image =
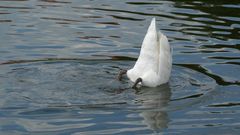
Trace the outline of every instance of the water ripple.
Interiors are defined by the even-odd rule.
[[[170,0],[162,1],[133,1],[129,0],[121,1],[115,1],[103,0],[99,1],[89,0],[82,1],[50,0],[40,0],[36,1],[24,0],[2,0],[0,8],[0,23],[1,27],[0,34],[1,41],[0,54],[0,133],[5,134],[132,134],[232,134],[239,134],[239,91],[240,79],[238,74],[240,62],[239,51],[239,36],[240,32],[239,1],[235,0],[221,1],[196,1],[180,0],[174,1]],[[131,88],[132,83],[125,76],[121,83],[115,79],[120,69],[131,69],[139,54],[140,46],[152,17],[156,18],[158,27],[168,38],[173,48],[173,58],[174,62],[171,79],[169,83],[156,88],[142,88],[136,91]]]

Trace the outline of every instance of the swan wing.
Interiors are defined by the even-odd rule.
[[[158,33],[159,43],[159,67],[158,72],[160,79],[161,83],[165,83],[168,82],[168,81],[170,77],[172,66],[172,53],[170,45],[166,36],[159,31]]]
[[[143,41],[141,49],[140,54],[133,69],[139,78],[141,76],[150,69],[157,72],[158,70],[158,53],[159,48],[158,43],[158,36],[157,31],[155,18],[153,18],[147,32]]]

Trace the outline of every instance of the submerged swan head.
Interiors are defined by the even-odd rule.
[[[140,54],[133,68],[127,71],[127,75],[129,79],[133,82],[135,82],[135,86],[140,82],[141,85],[151,87],[155,87],[168,82],[171,74],[172,62],[172,56],[171,47],[170,46],[167,38],[164,34],[157,30],[155,18],[153,18],[147,32],[143,41],[141,49]]]

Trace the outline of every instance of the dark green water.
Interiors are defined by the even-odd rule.
[[[163,1],[109,0],[71,0],[67,1],[45,0],[1,0],[0,6],[0,134],[70,134],[74,135],[111,134],[160,134],[173,135],[177,134],[192,135],[212,134],[225,135],[238,135],[240,131],[240,45],[240,4],[238,0],[218,1],[214,0],[210,1],[167,0]],[[140,46],[149,24],[153,17],[157,19],[158,26],[168,38],[173,48],[173,60],[174,64],[171,79],[169,84],[154,88],[142,88],[137,91],[130,88],[132,84],[125,77],[123,82],[116,81],[116,76],[119,70],[131,68],[139,54]]]

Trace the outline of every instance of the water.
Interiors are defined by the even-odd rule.
[[[185,134],[190,135],[195,134],[226,134],[237,135],[240,131],[240,103],[239,99],[240,93],[240,57],[239,53],[240,47],[240,11],[240,2],[235,0],[221,1],[193,1],[181,0],[173,1],[169,0],[163,1],[132,1],[126,0],[118,1],[100,0],[102,1],[86,0],[79,1],[31,0],[5,0],[0,2],[0,94],[0,134],[71,134],[75,135],[82,134],[166,134]],[[139,54],[140,46],[150,21],[154,16],[157,20],[158,26],[168,37],[173,49],[173,70],[169,84],[154,88],[142,88],[136,91],[130,88],[132,84],[125,78],[121,83],[115,79],[119,70],[131,68]]]

